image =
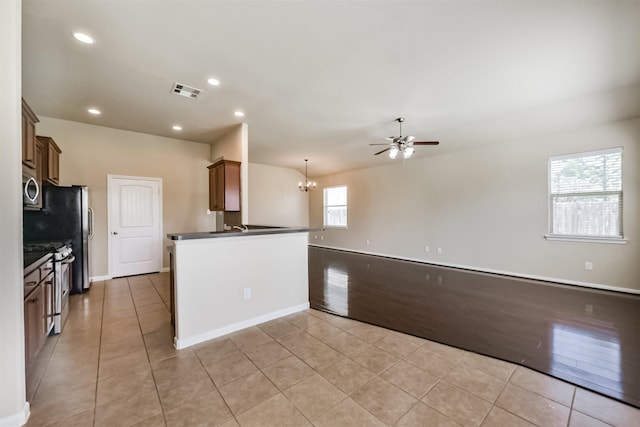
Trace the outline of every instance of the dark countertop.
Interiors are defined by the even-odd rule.
[[[26,274],[31,273],[28,271],[32,266],[35,267],[39,265],[46,260],[47,257],[53,254],[49,251],[39,251],[35,252],[24,252],[23,257],[23,266]]]
[[[293,233],[302,232],[307,232],[311,229],[303,227],[276,227],[254,228],[250,226],[248,231],[240,231],[236,229],[232,230],[216,232],[217,231],[205,232],[181,233],[167,234],[167,237],[171,240],[184,240],[201,239],[227,237],[242,237],[259,235]]]

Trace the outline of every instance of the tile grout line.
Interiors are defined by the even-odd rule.
[[[450,384],[443,378],[464,360],[470,352],[465,351],[467,350],[461,350],[467,352],[467,354],[454,364],[442,377],[438,377],[438,379],[435,384],[431,387],[429,389],[423,396],[419,401],[423,403],[428,407],[432,409],[439,414],[452,421],[458,424],[461,424],[449,416],[441,412],[437,409],[425,402],[422,402],[422,399],[441,382],[443,381],[448,384]],[[445,357],[443,356],[427,348],[427,352],[428,351],[432,353]],[[463,389],[463,391],[475,397],[474,395]],[[453,387],[460,388],[452,384],[451,384]],[[424,339],[427,341],[431,341],[431,340]],[[408,364],[412,362],[407,361]],[[425,343],[423,346],[427,345]],[[443,345],[445,344],[437,343]],[[411,364],[414,366],[416,365]],[[418,368],[420,367],[415,366]],[[452,359],[447,359],[450,360]],[[484,422],[484,417],[483,420]]]
[[[344,397],[321,413],[314,419],[318,419],[330,411],[348,398],[350,398],[350,395],[345,393],[338,387],[322,375],[319,370],[317,370],[309,365],[296,354],[281,343],[277,341],[277,342],[289,351],[299,360],[308,367],[316,374],[336,388],[345,395]],[[306,330],[315,325],[304,328],[298,328],[302,331],[313,338],[326,345],[331,349],[339,353],[340,355],[349,358],[345,354],[334,348],[318,338],[308,333]],[[285,395],[283,390],[281,393],[293,406],[297,408],[302,415],[313,425],[315,423],[310,419]],[[309,376],[287,387],[290,388],[302,382],[311,377]],[[318,319],[323,322],[329,324],[329,322],[325,320],[305,312],[306,314]],[[323,368],[325,369],[340,362],[337,361],[331,364]],[[289,321],[285,320],[294,326],[298,327],[298,326]],[[335,327],[345,332],[342,328]]]
[[[166,419],[163,406],[161,402],[157,383],[154,375],[153,374],[153,370],[151,362],[145,340],[144,341],[144,336],[140,322],[140,319],[134,295],[133,296],[132,286],[127,276],[125,279],[127,282],[127,286],[133,305],[134,310],[136,314],[137,321],[145,351],[151,372],[153,380],[157,398],[163,420],[166,426]],[[140,422],[147,421],[145,420],[141,420]],[[153,417],[149,417],[149,419]]]
[[[98,347],[98,363],[96,375],[96,389],[94,405],[94,410],[92,426],[96,427],[96,418],[98,403],[97,405],[98,391],[99,379],[102,344],[103,333],[104,327],[105,305],[107,289],[107,282],[109,281],[104,281],[103,289],[102,302],[102,309],[100,321],[100,339]]]
[[[233,420],[237,421],[236,417],[221,392],[219,388],[204,365],[200,357],[195,350],[193,352],[201,366],[209,378],[214,388],[222,400],[229,411]],[[231,420],[228,420],[221,424],[223,424]],[[225,360],[225,358],[220,360]],[[165,421],[166,424],[166,418]],[[228,356],[231,357],[233,356]]]
[[[405,390],[390,382],[382,378],[382,374],[401,361],[404,361],[414,367],[423,371],[423,369],[407,361],[406,362],[406,357],[416,351],[420,348],[425,346],[428,340],[422,339],[426,341],[422,343],[417,347],[404,356],[397,356],[398,360],[380,372],[363,384],[355,389],[349,394],[346,394],[346,397],[336,404],[335,406],[347,398],[351,398],[353,402],[359,406],[374,418],[385,424],[385,422],[377,417],[351,397],[356,392],[364,387],[372,381],[377,377],[402,391],[402,392],[415,399],[416,399],[416,402],[412,404],[410,408],[402,414],[394,424],[396,424],[400,420],[416,406],[422,402],[422,398],[442,380],[434,375],[434,377],[438,378],[436,382],[419,398],[416,398]],[[376,341],[377,342],[385,338],[388,334],[388,333],[383,336],[372,342],[367,341],[346,329],[344,329],[332,324],[331,322],[325,320],[325,322],[337,328],[354,337],[364,341],[367,345],[372,346],[385,352],[395,357],[396,355],[376,345]],[[339,350],[334,348],[336,351],[340,352],[343,356],[357,364],[367,370],[369,370],[356,361],[352,359],[348,354],[343,353]],[[451,418],[441,413],[434,408],[430,406],[429,407],[445,417],[450,420]],[[461,361],[464,357],[454,364],[454,365],[447,373]],[[330,347],[331,346],[318,338],[317,339]],[[396,332],[385,328],[381,328],[387,331]],[[329,367],[340,362],[335,362],[334,364],[327,366]],[[351,354],[357,354],[360,352],[358,351]],[[435,354],[435,351],[427,350]],[[309,328],[303,329],[306,333],[306,331]],[[407,335],[408,334],[399,333],[403,335]],[[325,413],[331,410],[333,407],[328,410]],[[366,351],[362,348],[362,352]],[[372,373],[374,372],[368,371]]]
[[[241,347],[240,350],[254,365],[263,376],[278,390],[279,394],[282,394],[285,399],[294,406],[307,421],[313,425],[313,421],[308,418],[295,404],[286,395],[283,390],[280,389],[255,363],[245,352]],[[288,351],[299,360],[313,371],[319,375],[321,375],[315,369],[310,366],[305,362],[296,354],[274,338],[260,328],[259,329],[259,324],[255,326],[263,333],[271,338],[275,342],[276,342]],[[287,387],[290,388],[300,383],[310,377],[309,376]],[[298,328],[302,331],[306,332],[303,328]],[[245,413],[254,408],[251,408],[244,412]],[[292,325],[298,327],[290,322],[285,320]],[[269,366],[272,366],[268,364],[265,368]],[[231,337],[230,339],[235,343]]]
[[[571,420],[573,413],[573,407],[575,400],[575,399],[577,392],[577,387],[574,387],[571,402],[569,409],[569,415],[567,421],[567,426],[569,426],[571,422]]]

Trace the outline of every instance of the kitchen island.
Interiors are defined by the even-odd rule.
[[[175,332],[174,344],[178,350],[238,330],[309,308],[307,247],[309,230],[305,228],[256,228],[245,231],[211,232],[168,234],[173,243],[169,248],[171,256],[172,308]]]

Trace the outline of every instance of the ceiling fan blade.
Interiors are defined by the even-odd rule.
[[[391,147],[388,147],[376,153],[373,155],[378,155],[383,153],[391,149]]]
[[[389,137],[384,138],[387,140],[394,141],[399,137],[391,136]]]
[[[403,139],[405,143],[411,143],[415,138],[415,136],[407,135],[409,136],[405,136]]]
[[[387,143],[371,143],[368,145],[373,146],[377,146],[381,145],[388,146],[391,144]]]
[[[412,145],[438,145],[439,143],[439,141],[417,141],[412,143],[414,144]]]

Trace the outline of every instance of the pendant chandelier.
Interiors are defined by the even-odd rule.
[[[299,182],[298,187],[300,191],[302,191],[306,192],[315,190],[317,185],[315,182],[309,180],[308,177],[308,159],[305,159],[305,183]]]

